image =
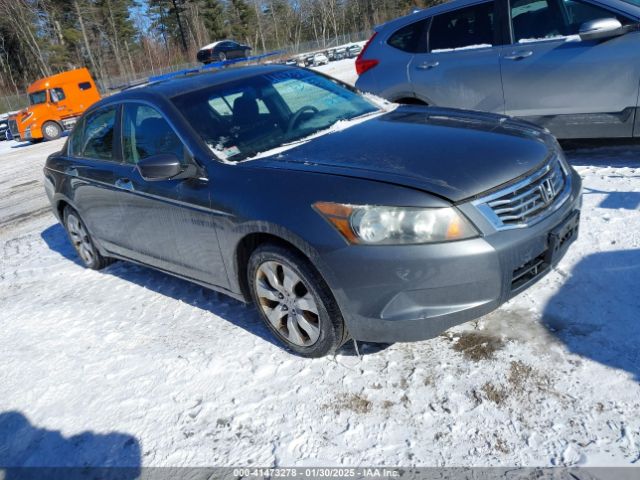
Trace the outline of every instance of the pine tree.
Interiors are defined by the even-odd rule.
[[[226,35],[224,12],[223,6],[219,0],[200,0],[200,9],[204,26],[211,41],[223,39]]]
[[[228,7],[228,15],[230,19],[230,31],[235,40],[247,43],[251,43],[250,36],[250,32],[254,32],[256,29],[256,16],[254,11],[245,0],[230,0]]]

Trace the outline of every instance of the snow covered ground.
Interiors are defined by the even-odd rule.
[[[313,69],[328,75],[332,76],[352,85],[356,82],[358,76],[355,69],[354,59],[344,59],[338,61],[330,62],[329,64],[316,67],[313,67]]]
[[[481,320],[460,326],[433,340],[410,344],[364,345],[361,361],[348,345],[334,358],[307,360],[295,357],[276,346],[254,309],[225,296],[148,269],[119,262],[98,273],[81,267],[62,229],[49,212],[40,176],[46,155],[60,147],[63,140],[28,146],[0,141],[0,465],[134,465],[155,466],[267,465],[418,465],[422,466],[555,465],[640,465],[640,205],[640,145],[606,142],[567,151],[570,160],[584,178],[585,195],[580,237],[557,268],[534,287]],[[336,61],[324,69],[351,71]]]

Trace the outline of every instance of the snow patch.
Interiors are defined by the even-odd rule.
[[[461,51],[480,49],[485,48],[490,48],[494,46],[490,44],[479,44],[477,45],[471,45],[462,47],[446,49],[437,49],[431,50],[431,53],[443,53]]]
[[[563,40],[569,42],[581,41],[581,37],[578,35],[574,35],[564,36],[560,35],[558,36],[554,36],[539,38],[532,38],[520,39],[517,43],[524,44],[538,42],[552,41]]]

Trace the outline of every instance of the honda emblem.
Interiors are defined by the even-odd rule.
[[[551,203],[555,197],[556,193],[555,186],[551,179],[546,179],[538,186],[543,202],[547,205]]]

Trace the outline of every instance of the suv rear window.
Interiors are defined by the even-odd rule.
[[[494,2],[488,2],[435,16],[432,21],[429,36],[429,47],[432,52],[477,47],[493,46],[494,42]]]
[[[409,53],[416,53],[426,51],[426,35],[429,19],[425,19],[405,26],[393,33],[387,42],[390,46]]]

